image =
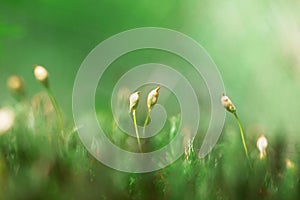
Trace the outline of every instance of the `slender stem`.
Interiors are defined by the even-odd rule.
[[[136,135],[139,149],[142,154],[142,149],[139,136],[137,125],[136,116],[136,111],[134,108],[133,111],[132,111],[134,123]]]
[[[145,136],[145,132],[147,124],[148,124],[150,115],[151,109],[148,109],[146,118],[144,123],[143,132],[143,136]]]
[[[164,176],[161,172],[158,172],[157,175],[161,180],[162,181],[166,191],[164,197],[164,199],[168,199],[170,195],[171,192],[170,187],[167,181]]]
[[[236,113],[237,112],[233,112],[234,115],[238,124],[240,131],[241,136],[243,144],[243,145],[247,159],[249,159],[248,154],[248,152],[247,147],[245,142],[244,133],[242,127],[242,126],[238,117]]]
[[[62,113],[59,107],[56,99],[54,95],[49,87],[46,87],[46,88],[48,95],[49,96],[56,113],[57,119],[57,123],[58,127],[61,132],[61,134],[65,134],[63,132],[64,129],[63,126]],[[62,137],[62,136],[63,135],[59,136]]]

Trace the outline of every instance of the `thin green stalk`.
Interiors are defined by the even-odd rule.
[[[148,109],[147,115],[144,123],[143,132],[143,136],[145,136],[145,131],[147,124],[148,124],[150,115],[151,109]]]
[[[49,96],[53,106],[54,107],[57,118],[57,124],[60,131],[62,135],[59,136],[62,138],[64,133],[63,129],[64,131],[63,124],[62,113],[59,107],[56,99],[54,95],[49,87],[46,87],[46,88],[48,95]]]
[[[236,113],[237,112],[233,112],[233,113],[235,117],[239,127],[242,140],[243,144],[243,145],[247,159],[249,159],[248,155],[248,151],[245,140],[244,135],[244,134],[241,123]]]
[[[136,115],[136,111],[134,108],[133,111],[132,111],[134,123],[136,135],[139,149],[142,154],[142,149],[140,141],[140,139],[137,126]]]

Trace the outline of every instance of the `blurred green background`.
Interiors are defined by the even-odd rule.
[[[299,119],[300,107],[299,103],[300,91],[300,2],[296,0],[260,1],[256,0],[236,1],[232,0],[226,1],[205,0],[201,1],[193,0],[180,1],[170,0],[161,1],[145,0],[133,1],[89,0],[83,1],[33,0],[29,1],[21,0],[0,0],[0,104],[4,106],[9,96],[6,86],[6,78],[12,74],[19,74],[25,79],[27,90],[31,95],[43,89],[36,82],[32,74],[33,64],[39,64],[44,66],[50,71],[50,82],[64,113],[72,120],[71,115],[72,89],[77,70],[84,59],[94,47],[107,38],[122,31],[138,27],[153,26],[169,28],[179,31],[195,39],[207,50],[218,67],[223,78],[227,93],[236,104],[240,116],[247,130],[258,127],[266,134],[271,134],[275,131],[282,131],[286,134],[296,135],[300,127]]]

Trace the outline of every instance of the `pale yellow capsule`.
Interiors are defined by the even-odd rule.
[[[294,169],[295,167],[295,165],[290,159],[286,158],[285,161],[287,170],[288,169]]]
[[[131,111],[136,108],[138,104],[140,96],[139,98],[139,96],[140,92],[138,91],[130,95],[129,100],[130,105],[129,106],[129,112],[133,112]]]
[[[236,111],[236,107],[235,106],[229,98],[229,97],[224,95],[224,93],[223,93],[221,98],[221,102],[224,108],[226,108],[229,112],[233,112],[232,113]]]
[[[7,86],[11,91],[19,93],[23,92],[24,87],[23,80],[21,79],[22,78],[16,75],[13,75],[9,77],[7,81]]]
[[[160,90],[160,86],[158,86],[158,87],[151,91],[148,95],[147,99],[147,103],[148,109],[152,109],[150,108],[153,107],[157,102],[159,94],[158,91]]]

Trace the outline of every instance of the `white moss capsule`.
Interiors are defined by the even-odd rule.
[[[129,112],[132,112],[132,110],[136,109],[136,108],[138,104],[140,96],[139,98],[139,96],[140,92],[138,91],[130,95],[129,100],[130,105],[129,106]]]
[[[236,111],[236,107],[235,106],[229,98],[229,97],[224,95],[224,93],[223,93],[221,98],[221,102],[224,108],[225,108],[230,112],[232,113]]]
[[[15,119],[15,115],[13,111],[9,108],[3,108],[1,109],[0,110],[0,135],[4,134],[5,133],[11,129],[13,127]]]
[[[160,86],[159,86],[153,90],[148,94],[147,101],[147,105],[148,109],[151,109],[157,102],[159,94],[158,91],[160,90]]]
[[[34,75],[37,80],[41,83],[47,87],[48,85],[48,72],[44,67],[37,65],[34,68]]]
[[[257,143],[257,147],[260,153],[260,157],[261,159],[265,157],[266,157],[267,153],[266,155],[266,149],[268,145],[268,143],[267,138],[263,135],[262,135],[258,138]]]

